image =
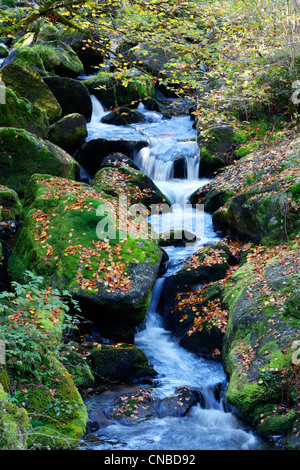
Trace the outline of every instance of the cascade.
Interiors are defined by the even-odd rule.
[[[189,256],[203,245],[215,242],[219,239],[213,228],[211,216],[203,211],[187,205],[189,195],[196,189],[205,184],[208,180],[199,178],[200,157],[196,141],[196,132],[192,127],[189,116],[178,116],[167,119],[151,115],[141,105],[139,110],[145,114],[145,122],[127,127],[107,125],[100,122],[104,110],[94,97],[93,99],[94,112],[88,127],[89,134],[87,139],[112,136],[125,139],[146,136],[149,141],[149,147],[142,148],[134,157],[135,163],[152,178],[161,191],[168,197],[173,205],[172,212],[152,216],[148,219],[156,232],[163,232],[167,228],[184,228],[197,235],[196,243],[181,247],[170,246],[165,248],[169,256],[167,270],[156,281],[147,315],[143,323],[136,332],[134,344],[143,350],[158,374],[154,388],[155,394],[162,399],[173,395],[176,387],[185,386],[198,391],[202,398],[200,402],[192,407],[186,416],[172,416],[156,417],[125,425],[118,421],[108,420],[105,414],[105,410],[115,397],[127,390],[135,390],[146,385],[140,384],[124,387],[120,386],[89,399],[89,406],[101,424],[89,442],[89,436],[82,442],[82,449],[108,450],[187,450],[191,449],[206,450],[223,450],[262,449],[264,445],[232,412],[225,399],[227,380],[221,363],[200,357],[182,348],[176,338],[164,328],[163,319],[159,312],[159,304],[164,284],[166,278],[179,269]],[[174,178],[174,162],[178,155],[184,158],[186,167],[185,178]]]

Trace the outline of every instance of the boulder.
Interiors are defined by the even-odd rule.
[[[90,140],[83,144],[78,154],[78,159],[82,165],[89,174],[94,175],[100,170],[103,159],[115,153],[120,153],[132,159],[133,159],[135,154],[142,148],[150,144],[146,141],[111,140],[100,138]]]
[[[1,80],[6,84],[4,85],[14,91],[19,98],[25,98],[33,104],[43,110],[48,117],[50,122],[53,122],[59,118],[61,114],[61,107],[49,88],[44,82],[38,73],[32,69],[11,63],[1,68],[0,73]]]
[[[28,415],[24,407],[19,406],[9,401],[9,396],[4,390],[0,379],[0,447],[1,451],[6,450],[14,451],[21,450],[26,450],[27,448],[28,429],[29,421]]]
[[[30,48],[39,55],[43,63],[45,70],[51,74],[66,77],[75,78],[84,73],[83,65],[78,56],[71,47],[59,40],[49,41],[41,43],[38,43]]]
[[[253,248],[248,254],[244,263],[233,275],[229,283],[225,284],[223,303],[228,312],[228,324],[223,346],[223,363],[229,378],[229,383],[226,395],[227,401],[238,409],[247,421],[264,437],[272,438],[274,436],[286,445],[291,444],[291,448],[300,449],[299,428],[296,418],[299,389],[290,387],[299,375],[299,313],[293,309],[295,295],[299,290],[299,261],[300,249],[299,236],[289,242],[269,247],[261,245]]]
[[[70,154],[74,154],[74,152],[80,148],[84,142],[88,134],[86,125],[86,121],[85,117],[77,113],[67,115],[52,125],[49,129],[47,137],[48,137],[49,141],[57,145]]]
[[[144,122],[145,119],[143,114],[135,110],[131,110],[130,108],[125,107],[121,107],[116,110],[109,113],[103,117],[102,116],[101,122],[112,125],[121,126],[127,126],[135,123]]]
[[[122,344],[124,345],[101,345],[101,348],[94,348],[91,352],[89,358],[91,362],[91,368],[97,378],[98,381],[129,382],[135,379],[140,379],[143,377],[153,377],[157,375],[157,372],[149,365],[147,356],[145,354],[142,350],[131,345]]]
[[[83,115],[88,122],[90,120],[92,113],[92,102],[88,90],[82,82],[68,77],[57,77],[53,76],[44,78],[44,81],[58,101],[62,109],[61,117],[71,114],[76,113]]]
[[[40,137],[45,137],[49,127],[49,121],[45,112],[40,108],[34,105],[25,98],[19,99],[15,93],[11,89],[0,86],[0,95],[5,97],[5,103],[1,104],[0,127],[7,127],[20,128],[35,134]]]
[[[5,221],[15,221],[20,219],[22,209],[22,205],[16,192],[4,185],[0,185],[0,222]]]
[[[79,172],[79,165],[70,155],[52,143],[45,141],[30,133],[22,129],[10,128],[0,128],[0,184],[8,186],[16,191],[19,195],[23,195],[31,177],[34,173],[46,171],[50,174],[67,178],[74,179]]]
[[[204,204],[205,210],[213,213],[213,222],[217,228],[246,240],[251,240],[257,243],[278,243],[298,233],[300,228],[298,215],[300,190],[299,179],[299,138],[294,140],[277,144],[270,148],[254,150],[245,157],[237,161],[225,170],[211,182],[194,193],[190,199],[193,204]]]
[[[85,80],[84,82],[91,94],[95,95],[105,108],[114,108],[117,106],[126,106],[133,105],[137,106],[139,102],[150,97],[155,97],[155,89],[152,80],[147,76],[140,76],[133,73],[132,76],[126,76],[119,78],[119,73],[109,74],[106,72],[100,72],[93,78]]]
[[[44,277],[49,285],[68,290],[80,303],[83,311],[99,328],[102,336],[124,341],[133,342],[134,328],[142,322],[147,312],[151,297],[152,289],[160,266],[161,254],[157,241],[139,230],[144,221],[140,216],[129,217],[124,208],[119,206],[119,200],[108,196],[85,184],[48,175],[34,175],[28,185],[25,198],[23,228],[9,262],[9,267],[12,279],[22,280],[26,270],[30,268]],[[104,336],[108,330],[110,336]]]
[[[171,208],[171,202],[163,194],[151,179],[144,173],[131,167],[126,164],[121,165],[116,168],[105,167],[97,172],[93,181],[93,187],[114,197],[125,196],[129,205],[140,204],[144,206],[150,212],[152,208],[154,210],[161,205],[165,205]]]
[[[26,68],[32,69],[37,72],[41,76],[48,76],[48,73],[45,68],[42,60],[38,53],[30,46],[23,46],[13,50],[6,58],[1,67],[7,66],[5,65],[11,64],[18,65]],[[13,46],[16,47],[16,45]]]

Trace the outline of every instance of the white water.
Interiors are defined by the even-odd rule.
[[[196,189],[205,184],[208,180],[198,178],[199,168],[199,155],[194,141],[196,134],[188,116],[174,117],[170,120],[165,120],[160,116],[153,117],[153,113],[148,113],[141,107],[147,119],[145,123],[128,127],[110,126],[99,122],[105,112],[97,100],[93,98],[94,113],[88,127],[89,132],[88,139],[100,137],[107,138],[139,139],[147,136],[150,144],[149,148],[143,149],[135,157],[135,161],[141,169],[153,177],[156,184],[174,205],[173,212],[149,218],[153,228],[159,233],[171,228],[183,228],[197,235],[197,243],[183,247],[170,247],[166,248],[170,258],[168,268],[163,277],[158,278],[154,287],[150,306],[144,323],[135,336],[135,345],[144,351],[158,374],[155,387],[155,394],[162,398],[173,395],[176,387],[185,386],[199,390],[204,398],[203,408],[197,403],[185,417],[172,417],[154,418],[129,425],[108,421],[104,416],[103,410],[113,401],[114,397],[129,389],[121,387],[105,392],[89,401],[92,415],[102,416],[102,424],[90,443],[88,438],[82,445],[96,450],[244,450],[265,448],[263,444],[228,410],[224,398],[217,400],[214,391],[216,387],[226,390],[226,377],[221,363],[199,357],[181,347],[171,333],[165,330],[162,318],[158,312],[158,306],[165,278],[177,270],[190,255],[201,246],[217,241],[218,237],[214,231],[210,215],[189,206],[184,208],[190,194]],[[186,157],[188,171],[186,179],[174,179],[172,171],[174,159],[179,155]],[[130,391],[146,385],[138,384],[131,386]]]

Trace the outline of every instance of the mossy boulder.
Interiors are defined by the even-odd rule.
[[[143,114],[135,110],[131,110],[130,108],[125,107],[121,107],[114,111],[110,112],[101,119],[101,122],[112,125],[121,126],[127,126],[131,124],[137,123],[144,122],[145,119]]]
[[[288,301],[292,294],[299,291],[298,261],[300,247],[298,238],[288,243],[272,247],[258,246],[247,255],[246,261],[233,275],[225,287],[223,294],[223,306],[228,312],[228,323],[223,345],[223,363],[229,378],[229,383],[226,395],[227,401],[240,410],[248,422],[259,430],[265,436],[288,434],[287,440],[295,440],[293,423],[297,413],[297,402],[299,398],[299,390],[291,384],[297,382],[299,371],[293,357],[294,347],[299,336],[299,321]]]
[[[0,45],[0,58],[4,58],[8,56],[8,52],[7,48],[2,45]]]
[[[19,407],[15,404],[9,402],[8,398],[9,398],[8,394],[4,390],[0,382],[0,451],[8,450],[12,451],[21,450],[26,450],[27,446],[28,430],[29,419],[26,411],[23,407]]]
[[[19,98],[25,98],[34,105],[42,109],[47,115],[50,122],[57,120],[61,115],[61,107],[53,94],[37,72],[30,68],[25,67],[11,63],[1,68],[0,73],[1,80],[6,84],[4,85],[14,91]]]
[[[71,114],[76,113],[83,115],[88,122],[92,114],[92,101],[88,90],[82,82],[68,77],[58,77],[52,76],[44,78],[44,81],[58,101],[61,107],[62,111],[61,117]]]
[[[30,46],[25,45],[18,48],[14,49],[6,58],[2,65],[3,67],[10,64],[18,65],[27,68],[32,69],[37,72],[41,76],[47,76],[48,72],[45,70],[43,62],[41,58],[37,52]],[[14,47],[19,47],[17,43]]]
[[[133,168],[124,162],[123,165],[116,168],[106,167],[97,172],[93,181],[93,185],[97,190],[102,191],[114,197],[126,196],[129,205],[139,204],[149,211],[157,209],[162,205],[166,207],[171,207],[171,202],[163,194],[149,177],[141,171]],[[145,211],[144,216],[146,217],[149,212]]]
[[[257,243],[278,243],[296,235],[300,229],[298,213],[299,209],[299,161],[300,143],[299,139],[295,139],[276,144],[270,148],[253,150],[245,157],[237,161],[218,175],[213,181],[193,193],[190,200],[193,204],[203,204],[206,210],[213,213],[213,221],[216,227],[245,239],[251,240]]]
[[[130,382],[135,379],[145,377],[152,377],[157,375],[157,372],[149,365],[147,356],[145,354],[142,350],[131,345],[124,344],[120,346],[108,345],[101,345],[101,348],[96,348],[92,350],[90,355],[91,367],[96,376],[98,381]]]
[[[31,268],[45,278],[46,282],[61,289],[66,289],[82,303],[82,310],[98,324],[102,334],[108,327],[110,335],[123,336],[122,325],[132,341],[134,327],[142,322],[146,314],[150,301],[152,289],[157,275],[161,259],[161,253],[156,240],[151,238],[151,231],[142,233],[140,227],[145,221],[140,216],[128,218],[119,205],[119,200],[108,196],[84,184],[48,175],[34,175],[30,181],[25,199],[23,228],[9,263],[10,272],[13,279],[22,280],[25,270]]]
[[[49,127],[49,121],[45,112],[24,98],[20,100],[15,93],[8,88],[0,86],[0,95],[5,97],[5,103],[1,104],[0,127],[11,127],[24,129],[40,137],[45,137]]]
[[[198,133],[197,140],[200,150],[200,166],[199,175],[203,177],[211,176],[220,168],[226,164],[226,159],[231,151],[234,143],[234,131],[232,127],[228,125],[220,125],[209,128]]]
[[[109,74],[106,72],[101,72],[92,78],[84,81],[91,94],[95,95],[106,108],[113,108],[117,106],[123,106],[136,105],[143,100],[150,97],[155,97],[155,89],[152,80],[146,76],[141,76],[134,74],[119,78],[119,74]]]
[[[77,113],[67,115],[52,125],[50,126],[47,137],[48,137],[49,141],[55,144],[72,155],[77,149],[78,150],[84,142],[88,134],[87,130],[86,121],[85,117]]]
[[[85,389],[93,386],[95,381],[94,377],[87,359],[74,350],[69,351],[67,350],[63,353],[62,362],[66,369],[70,373],[75,384],[79,389]]]
[[[0,185],[0,221],[12,221],[19,220],[22,210],[22,205],[20,201],[17,193],[13,190],[5,186]]]
[[[78,76],[84,73],[83,65],[78,56],[71,47],[61,41],[57,40],[55,41],[51,41],[35,44],[31,49],[38,54],[42,60],[45,70],[53,75],[58,75],[64,77],[76,78]]]
[[[0,157],[0,184],[6,185],[13,189],[19,194],[23,195],[32,174],[45,171],[56,176],[61,176],[67,178],[74,179],[79,172],[79,165],[72,157],[60,148],[49,142],[45,141],[30,133],[22,129],[8,128],[0,128],[0,142],[1,146]]]

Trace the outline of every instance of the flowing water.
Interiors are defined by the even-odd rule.
[[[165,279],[180,267],[189,256],[203,245],[213,243],[219,239],[213,228],[211,216],[199,208],[192,208],[187,204],[189,195],[196,189],[205,184],[209,180],[199,178],[200,157],[196,141],[196,132],[188,115],[177,116],[166,120],[159,113],[149,112],[140,104],[139,109],[145,116],[145,122],[126,127],[103,124],[100,121],[105,112],[97,99],[93,97],[93,115],[88,127],[88,140],[100,137],[108,139],[148,139],[149,145],[138,152],[134,158],[140,169],[149,175],[160,189],[169,199],[173,205],[173,212],[149,218],[154,229],[159,232],[174,228],[188,230],[197,235],[196,243],[181,247],[167,247],[169,262],[167,271],[156,280],[149,309],[144,322],[135,335],[135,345],[144,351],[158,374],[155,380],[155,394],[161,398],[172,396],[177,386],[185,386],[198,390],[203,397],[203,401],[192,407],[185,417],[156,417],[127,425],[108,419],[105,414],[105,409],[112,404],[117,396],[148,385],[142,384],[116,387],[93,397],[88,402],[91,422],[96,419],[100,426],[95,432],[88,434],[81,444],[80,449],[109,450],[236,450],[262,449],[266,447],[237,417],[226,403],[225,396],[227,382],[221,363],[199,357],[181,347],[175,337],[164,328],[162,318],[158,311],[159,302]],[[184,179],[174,178],[174,162],[180,156],[184,163]]]

